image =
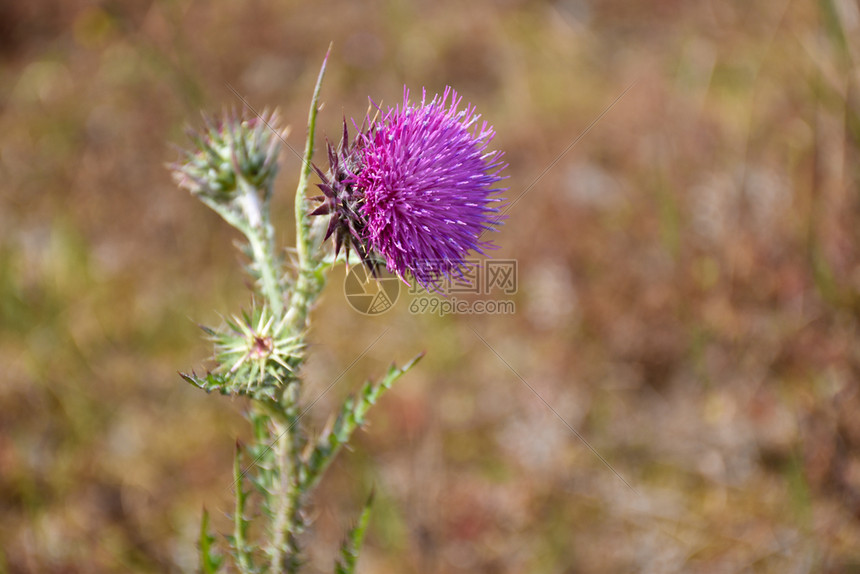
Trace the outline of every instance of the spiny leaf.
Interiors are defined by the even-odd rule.
[[[236,555],[236,559],[242,571],[247,572],[252,571],[254,567],[251,556],[248,550],[247,541],[247,531],[249,522],[245,517],[245,505],[247,494],[244,490],[243,485],[245,472],[242,467],[242,458],[241,445],[237,439],[235,450],[233,473],[234,479],[234,486],[236,491],[234,517],[234,524],[233,545]]]
[[[212,554],[212,544],[215,539],[209,532],[209,512],[204,508],[201,523],[200,536],[199,541],[201,570],[205,574],[215,574],[219,569],[223,561],[223,557]]]
[[[214,391],[226,395],[232,394],[231,391],[227,388],[228,382],[224,376],[208,372],[204,377],[198,376],[193,370],[191,374],[183,373],[179,373],[182,378],[187,382],[200,389],[210,392]]]
[[[353,574],[355,569],[366,530],[369,523],[370,513],[374,498],[374,493],[372,490],[370,495],[364,506],[361,514],[357,523],[353,528],[349,530],[341,546],[341,560],[338,560],[335,565],[335,574]]]
[[[356,395],[348,397],[344,402],[336,419],[318,439],[315,448],[303,457],[304,466],[306,471],[300,484],[301,492],[307,492],[315,486],[328,466],[340,450],[349,440],[353,432],[365,422],[367,413],[372,405],[376,403],[381,394],[392,386],[394,382],[409,370],[424,356],[423,352],[401,367],[392,365],[382,380],[377,383],[367,381]]]

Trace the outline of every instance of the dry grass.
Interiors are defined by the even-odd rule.
[[[323,131],[336,136],[341,115],[362,115],[369,97],[392,104],[405,86],[436,91],[451,83],[495,125],[509,162],[511,209],[496,256],[520,262],[514,316],[412,316],[402,300],[391,313],[368,319],[348,309],[336,276],[316,314],[314,357],[307,369],[310,401],[387,328],[386,334],[312,410],[315,421],[360,381],[424,349],[428,358],[379,405],[355,450],[342,457],[317,498],[309,571],[331,572],[330,551],[374,483],[379,494],[361,572],[860,572],[860,199],[858,195],[860,16],[853,0],[814,3],[556,1],[236,3],[167,2],[103,4],[20,0],[0,7],[0,567],[0,572],[175,572],[195,569],[194,541],[203,505],[226,532],[233,439],[246,436],[241,403],[195,392],[174,373],[200,364],[208,353],[195,327],[245,303],[247,295],[227,226],[172,184],[162,163],[176,159],[167,142],[182,142],[181,127],[203,110],[239,105],[228,82],[259,107],[277,105],[294,128],[290,143],[298,150],[313,78],[329,40],[336,43],[324,92]],[[288,222],[299,161],[286,149],[276,205],[280,222]],[[475,334],[479,335],[637,491],[626,487]],[[636,84],[568,154],[558,156],[620,93]]]

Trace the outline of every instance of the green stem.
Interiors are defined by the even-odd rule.
[[[272,543],[270,571],[274,573],[278,573],[283,571],[285,552],[289,552],[286,562],[287,572],[295,571],[297,548],[294,536],[296,510],[295,506],[296,500],[294,493],[296,485],[293,479],[296,474],[295,458],[293,450],[292,431],[288,425],[285,429],[281,423],[273,423],[273,431],[278,438],[275,447],[275,461],[279,469],[279,475],[278,488],[275,499],[277,503],[273,519],[273,529],[274,539]]]
[[[233,544],[235,549],[240,571],[244,573],[249,573],[254,571],[253,565],[247,550],[247,542],[246,538],[247,530],[247,522],[244,515],[245,507],[246,494],[243,488],[243,477],[241,461],[241,450],[237,441],[234,459],[234,480],[236,491],[236,498],[234,516],[234,539]]]
[[[271,418],[267,428],[270,437],[274,437],[272,447],[275,455],[273,461],[276,471],[276,481],[273,485],[272,526],[273,539],[269,551],[271,572],[286,572],[291,574],[297,571],[299,566],[299,549],[297,539],[302,527],[300,509],[302,462],[299,455],[301,433],[297,425],[299,412],[297,406],[299,389],[297,385],[289,385],[284,391],[277,418]]]
[[[244,230],[251,247],[254,261],[260,273],[261,289],[272,314],[276,317],[283,317],[284,307],[284,292],[279,278],[282,274],[282,270],[275,256],[274,237],[273,229],[268,216],[268,210],[261,204],[259,192],[240,178],[239,185],[243,193],[241,203],[248,221],[248,227]]]

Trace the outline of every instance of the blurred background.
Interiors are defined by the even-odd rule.
[[[425,350],[428,356],[376,406],[352,451],[343,453],[315,496],[308,540],[308,572],[330,572],[332,553],[372,487],[378,496],[359,573],[774,572],[860,572],[860,199],[858,195],[860,11],[855,0],[804,2],[558,0],[244,2],[12,0],[0,6],[0,572],[187,572],[196,569],[196,541],[202,507],[211,511],[216,531],[229,532],[233,441],[249,439],[242,401],[204,394],[181,381],[176,371],[202,367],[211,351],[197,327],[247,306],[250,297],[231,229],[172,182],[164,164],[177,159],[185,125],[199,126],[199,112],[241,106],[229,83],[257,108],[277,107],[293,129],[289,144],[301,150],[310,94],[325,50],[334,40],[318,129],[337,140],[342,115],[363,117],[368,97],[393,105],[407,87],[435,92],[451,84],[497,128],[496,147],[507,152],[511,207],[493,256],[519,262],[515,315],[412,315],[405,294],[390,312],[369,318],[353,311],[343,296],[343,271],[334,274],[315,316],[305,401],[313,401],[339,374],[346,373],[306,416],[317,428],[342,398],[366,379]],[[273,206],[283,246],[292,242],[291,202],[300,162],[286,147]],[[622,481],[541,401],[541,397],[605,459]],[[562,153],[609,107],[607,114],[566,154]]]

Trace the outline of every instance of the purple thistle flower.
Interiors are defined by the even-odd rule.
[[[327,175],[314,166],[323,183],[319,186],[325,195],[316,199],[323,202],[311,215],[331,215],[326,238],[334,234],[336,255],[342,246],[354,248],[371,271],[376,271],[377,257],[383,259],[388,269],[405,281],[408,273],[427,290],[437,289],[444,277],[463,277],[468,264],[464,259],[472,250],[483,254],[493,244],[480,238],[485,231],[493,231],[501,222],[496,205],[502,200],[495,195],[504,190],[492,187],[504,178],[498,174],[506,167],[500,151],[486,151],[496,132],[470,106],[458,111],[461,100],[452,89],[446,88],[441,97],[437,95],[428,102],[424,91],[420,105],[410,104],[407,89],[401,105],[389,109],[380,120],[373,122],[350,143],[345,123],[340,150],[328,145],[330,169]]]
[[[362,214],[366,219],[364,239],[373,250],[384,258],[388,269],[404,279],[408,271],[423,288],[435,289],[444,276],[462,276],[467,265],[465,258],[470,251],[481,253],[494,245],[480,239],[484,231],[492,231],[500,222],[495,205],[502,200],[495,195],[503,190],[492,187],[504,178],[498,174],[506,167],[500,151],[485,151],[496,132],[476,114],[473,105],[458,111],[461,99],[454,90],[446,88],[441,97],[436,96],[428,102],[424,91],[420,105],[410,105],[408,90],[404,90],[403,104],[387,111],[385,117],[360,136],[361,167],[354,176],[354,185],[363,192]]]

